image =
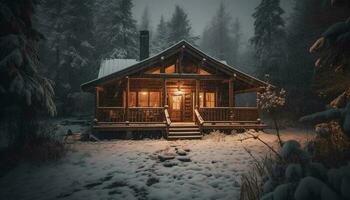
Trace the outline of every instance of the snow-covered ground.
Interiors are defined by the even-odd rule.
[[[255,140],[248,140],[241,142],[239,140],[243,134],[225,136],[209,136],[202,140],[185,140],[181,141],[149,140],[136,141],[128,140],[108,141],[92,143],[86,142],[78,142],[69,146],[70,149],[66,157],[59,161],[36,165],[28,163],[22,164],[11,171],[0,180],[0,199],[12,200],[17,199],[25,200],[33,199],[37,200],[58,199],[86,200],[129,199],[164,199],[168,200],[175,199],[198,199],[202,200],[219,199],[239,199],[240,176],[248,170],[252,160],[242,147],[250,148],[253,154],[262,154],[267,152],[267,147]],[[282,134],[284,139],[295,139],[304,141],[313,136],[310,131],[287,130]],[[189,150],[186,156],[177,156],[173,159],[161,162],[158,155],[176,155],[176,149]],[[275,143],[277,138],[273,135],[260,132],[260,137],[265,141],[271,144]],[[183,162],[184,158],[191,162]]]

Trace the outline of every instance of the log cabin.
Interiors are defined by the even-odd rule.
[[[242,72],[227,64],[206,54],[193,45],[183,40],[153,56],[149,57],[149,37],[147,31],[140,31],[140,57],[139,61],[132,59],[111,59],[102,61],[99,72],[98,78],[82,85],[82,90],[93,93],[96,97],[95,116],[93,127],[93,133],[107,132],[114,133],[122,132],[153,131],[161,131],[164,137],[170,139],[188,139],[201,138],[206,130],[231,129],[261,129],[266,126],[260,119],[258,105],[244,107],[236,105],[236,96],[245,93],[252,93],[257,94],[267,83]]]

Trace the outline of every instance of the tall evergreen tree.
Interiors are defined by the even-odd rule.
[[[55,105],[53,101],[53,97],[54,93],[50,81],[38,73],[39,62],[38,53],[38,41],[44,37],[32,26],[32,18],[36,4],[35,1],[22,1],[4,0],[0,2],[0,96],[0,124],[7,124],[1,128],[5,127],[9,130],[0,130],[1,133],[8,133],[12,135],[12,138],[16,138],[12,142],[17,142],[17,145],[22,145],[26,138],[35,134],[35,116],[38,111],[44,109],[53,115],[55,112]],[[14,137],[15,133],[18,137]]]
[[[67,96],[73,93],[80,92],[80,85],[84,82],[93,78],[97,71],[95,68],[96,63],[94,34],[93,13],[93,0],[43,0],[40,10],[39,16],[46,17],[43,19],[38,19],[40,29],[47,35],[47,39],[43,46],[46,51],[41,53],[44,57],[43,61],[48,69],[47,73],[55,82],[56,102],[62,106],[58,108],[60,114],[65,114],[71,106],[67,106]]]
[[[204,30],[203,37],[201,43],[201,47],[213,56],[221,60],[231,61],[231,54],[233,39],[230,32],[231,18],[230,14],[226,10],[222,1],[218,10],[212,20],[210,25]]]
[[[97,0],[96,5],[97,9],[96,10],[96,36],[98,39],[98,51],[102,58],[137,58],[138,53],[137,42],[138,35],[137,32],[136,21],[133,19],[131,10],[133,5],[131,0]]]
[[[168,47],[167,43],[168,39],[168,27],[166,21],[165,21],[163,16],[162,15],[159,23],[157,26],[156,32],[152,42],[152,46],[151,51],[153,53],[157,53],[163,50]]]
[[[255,10],[253,17],[255,20],[254,24],[255,28],[255,32],[253,38],[250,40],[256,49],[256,54],[258,62],[257,65],[257,71],[259,76],[262,77],[266,74],[270,74],[274,83],[279,85],[280,81],[279,74],[280,76],[280,68],[283,63],[284,56],[284,50],[282,49],[285,35],[284,29],[285,23],[282,17],[282,15],[284,12],[280,5],[280,0],[262,0],[261,2]]]
[[[198,38],[198,37],[193,35],[192,32],[190,22],[188,18],[187,14],[180,6],[176,5],[172,17],[168,23],[168,36],[167,40],[168,46],[174,44],[179,41],[183,39],[186,40],[191,43],[195,43]]]
[[[232,25],[231,30],[233,42],[231,49],[231,60],[232,64],[236,64],[236,66],[239,62],[238,58],[240,46],[241,44],[241,26],[240,22],[238,18],[236,18]]]

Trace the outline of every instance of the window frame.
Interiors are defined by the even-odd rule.
[[[129,105],[129,107],[136,107],[134,108],[141,107],[148,107],[152,108],[157,107],[161,107],[162,103],[162,92],[158,90],[146,90],[148,91],[140,90],[133,90],[129,92],[129,103],[130,103],[132,93],[136,94],[136,104],[135,106],[131,106]],[[147,106],[141,106],[140,104],[140,100],[139,95],[143,95],[140,93],[144,93],[145,91],[147,94]],[[151,93],[158,93],[158,106],[151,106]]]

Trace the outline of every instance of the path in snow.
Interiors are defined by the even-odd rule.
[[[70,146],[71,150],[65,158],[57,162],[46,163],[39,166],[27,163],[19,166],[0,179],[0,197],[7,200],[18,199],[24,200],[29,199],[41,200],[54,199],[68,199],[77,200],[82,199],[86,200],[91,199],[101,200],[114,199],[197,199],[239,199],[240,176],[247,171],[252,160],[242,147],[250,148],[254,154],[262,154],[267,152],[267,147],[254,140],[249,140],[242,142],[237,141],[241,135],[231,135],[223,138],[211,137],[201,140],[168,141],[162,140],[148,140],[138,141],[124,140],[94,143],[77,143]],[[172,160],[173,167],[165,167],[163,162],[159,162],[158,155],[162,153],[174,151],[175,148],[190,148],[188,155],[192,162],[183,162],[176,159]],[[303,132],[293,130],[284,133],[282,138],[289,139],[305,140],[310,135]],[[261,138],[271,144],[276,143],[276,137],[270,134],[260,133]]]

